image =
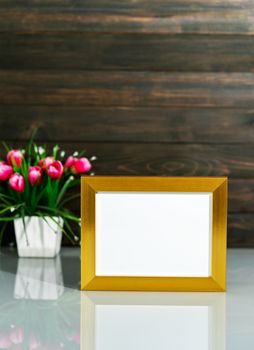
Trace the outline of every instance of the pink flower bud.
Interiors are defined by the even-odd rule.
[[[17,192],[23,192],[24,190],[25,185],[24,178],[23,176],[17,173],[13,173],[9,179],[9,184],[12,189]]]
[[[88,159],[84,157],[79,159],[73,164],[72,168],[72,172],[76,174],[82,173],[86,173],[90,170],[92,166]]]
[[[21,151],[19,150],[12,150],[8,152],[7,157],[8,164],[20,168],[23,160],[23,156]]]
[[[42,181],[42,171],[41,167],[37,166],[30,166],[28,172],[28,178],[29,182],[31,185],[32,187],[35,183],[36,184],[40,185]]]
[[[39,162],[39,166],[44,170],[47,170],[49,165],[53,163],[54,161],[53,157],[47,157],[43,159],[42,158]]]
[[[11,175],[13,172],[13,170],[11,166],[3,162],[0,162],[0,180],[4,181],[8,180]]]
[[[48,174],[51,179],[60,179],[62,177],[63,171],[63,166],[61,162],[59,161],[55,161],[49,165],[47,171]]]
[[[64,167],[67,169],[73,166],[74,164],[77,160],[78,159],[72,156],[69,156],[66,161]]]

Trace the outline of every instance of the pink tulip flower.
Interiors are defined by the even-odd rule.
[[[76,333],[74,333],[73,338],[74,341],[78,344],[80,344],[80,337],[81,339],[80,334],[79,332]]]
[[[8,152],[7,157],[8,164],[20,168],[23,160],[23,156],[21,151],[19,150],[12,150]]]
[[[0,333],[0,349],[7,349],[11,346],[11,342],[8,335],[7,335]]]
[[[11,175],[13,172],[13,170],[11,166],[3,162],[0,162],[0,180],[4,181],[8,180]]]
[[[42,171],[41,167],[37,166],[30,166],[28,172],[28,178],[29,182],[33,187],[36,184],[40,185],[42,181]]]
[[[49,165],[47,171],[48,174],[51,179],[60,179],[62,177],[63,173],[63,166],[61,162],[59,161],[55,161]]]
[[[31,334],[29,341],[29,350],[34,350],[40,348],[40,342],[32,335]]]
[[[74,164],[77,160],[78,159],[72,156],[69,156],[66,161],[64,167],[66,169],[67,169],[73,166]]]
[[[24,178],[23,176],[17,173],[13,173],[9,179],[9,184],[12,189],[17,192],[23,192],[24,190],[25,185]]]
[[[20,327],[13,329],[11,332],[9,337],[12,343],[15,344],[19,344],[23,342],[24,336],[24,332],[22,328]]]
[[[90,170],[92,166],[90,162],[87,158],[84,157],[79,159],[73,164],[72,168],[71,168],[73,173],[77,174],[82,173],[86,173]]]
[[[45,157],[47,158],[42,159],[39,161],[39,165],[43,170],[47,170],[50,164],[51,165],[54,161],[53,157]]]

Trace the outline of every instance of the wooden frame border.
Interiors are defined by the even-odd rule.
[[[81,290],[99,290],[144,291],[225,291],[226,287],[226,255],[227,233],[227,192],[228,182],[226,177],[143,177],[101,176],[87,177],[81,177]],[[213,196],[212,248],[212,273],[210,277],[146,277],[96,276],[95,271],[95,197],[96,193],[101,191],[132,192],[211,192]]]

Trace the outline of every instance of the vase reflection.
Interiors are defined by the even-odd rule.
[[[77,251],[73,249],[64,249],[61,255],[54,259],[24,258],[17,258],[15,251],[7,249],[1,249],[0,255],[0,349],[19,350],[54,350],[59,349],[80,350],[80,293],[78,289],[79,275],[79,255]]]
[[[56,296],[56,291],[52,290],[47,293],[45,291],[50,284],[37,279],[32,281],[25,276],[24,281],[24,286],[28,284],[28,288],[20,288],[20,281],[16,281],[15,286],[16,290],[14,294],[15,300],[11,294],[9,298],[5,295],[5,302],[0,304],[0,349],[21,350],[50,350],[63,349],[76,350],[80,349],[80,300],[78,291],[65,288],[63,293],[56,299],[49,300],[48,298]],[[42,288],[42,292],[38,293],[40,288]],[[32,288],[35,288],[35,292],[32,292]]]
[[[156,349],[200,350],[225,350],[225,294],[210,293],[148,293],[86,292],[81,295],[81,350],[130,350],[142,349],[151,350]]]
[[[64,291],[62,269],[60,256],[58,256],[54,259],[34,258],[19,258],[15,282],[14,293],[14,298],[17,299],[48,300],[56,300],[62,295]]]
[[[50,350],[63,349],[76,350],[80,349],[80,322],[79,311],[80,305],[78,296],[71,291],[67,291],[56,301],[35,301],[30,299],[10,300],[6,305],[0,305],[0,349],[21,350]]]

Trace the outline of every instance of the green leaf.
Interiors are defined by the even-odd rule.
[[[70,175],[69,179],[67,179],[59,193],[59,194],[57,198],[56,204],[60,204],[59,203],[61,200],[63,196],[68,188],[69,184],[75,179],[71,176]]]
[[[8,223],[9,222],[4,222],[2,225],[2,227],[0,231],[0,245],[1,245],[4,232]]]
[[[51,220],[55,222],[60,230],[61,230],[72,243],[75,244],[75,242],[73,240],[64,228],[59,224],[58,220],[57,220],[51,216]],[[41,214],[43,213],[38,212],[37,214],[50,226],[50,224],[49,224],[47,219],[46,219],[45,215]]]
[[[12,221],[18,217],[16,216],[11,216],[7,217],[4,217],[0,218],[0,222],[8,222]]]
[[[70,183],[69,188],[77,187],[75,186],[80,186],[80,177],[77,177],[79,178],[74,180]]]
[[[38,130],[37,126],[33,131],[30,139],[28,143],[27,148],[28,157],[31,158],[32,156],[32,146],[34,151],[34,140]]]
[[[24,205],[24,203],[23,203],[16,205],[12,205],[4,208],[4,209],[0,211],[0,215],[2,215],[7,212],[14,208],[15,209],[17,209]]]
[[[79,152],[78,156],[81,157],[86,153],[86,150],[83,150]]]
[[[59,224],[55,219],[51,217],[51,218],[54,222],[58,224],[58,225],[62,231],[66,236],[72,243],[74,246],[75,242],[65,229],[60,225]],[[65,224],[66,224],[67,221],[63,219]],[[73,236],[75,236],[74,233]],[[68,223],[67,224],[68,226]]]
[[[10,199],[11,200],[12,200],[14,199],[10,197],[2,194],[0,192],[0,200],[4,203],[6,204],[4,205],[11,205]],[[7,197],[9,200],[9,201],[6,199]]]
[[[26,228],[25,217],[25,213],[24,208],[21,208],[21,216],[24,230],[26,241],[28,247],[29,245],[29,244]]]
[[[59,145],[55,145],[53,148],[53,150],[52,154],[54,159],[56,159],[57,155],[58,152],[60,148]]]
[[[58,203],[62,206],[67,203],[75,199],[81,198],[80,197],[80,193],[73,195],[68,197],[61,201],[61,203]]]
[[[7,152],[7,154],[10,150],[10,149],[7,143],[3,141],[2,143],[4,147]]]
[[[42,184],[41,186],[42,190],[37,194],[35,200],[34,204],[34,208],[35,208],[37,207],[39,202],[45,193],[47,189],[46,188],[46,187],[43,188]]]
[[[11,200],[14,198],[12,196],[1,193],[0,194],[0,198],[3,197]]]
[[[80,218],[71,214],[72,213],[67,212],[67,211],[55,208],[50,208],[45,206],[39,205],[38,208],[39,209],[46,211],[52,212],[55,215],[61,216],[70,220],[80,223]]]
[[[76,221],[74,222],[80,223],[81,219],[80,221],[80,218],[73,215],[67,212],[63,211],[58,211],[61,212],[61,215],[66,218],[72,221]]]
[[[64,222],[64,223],[69,231],[73,237],[77,237],[76,236],[69,223],[67,219],[63,218]]]

